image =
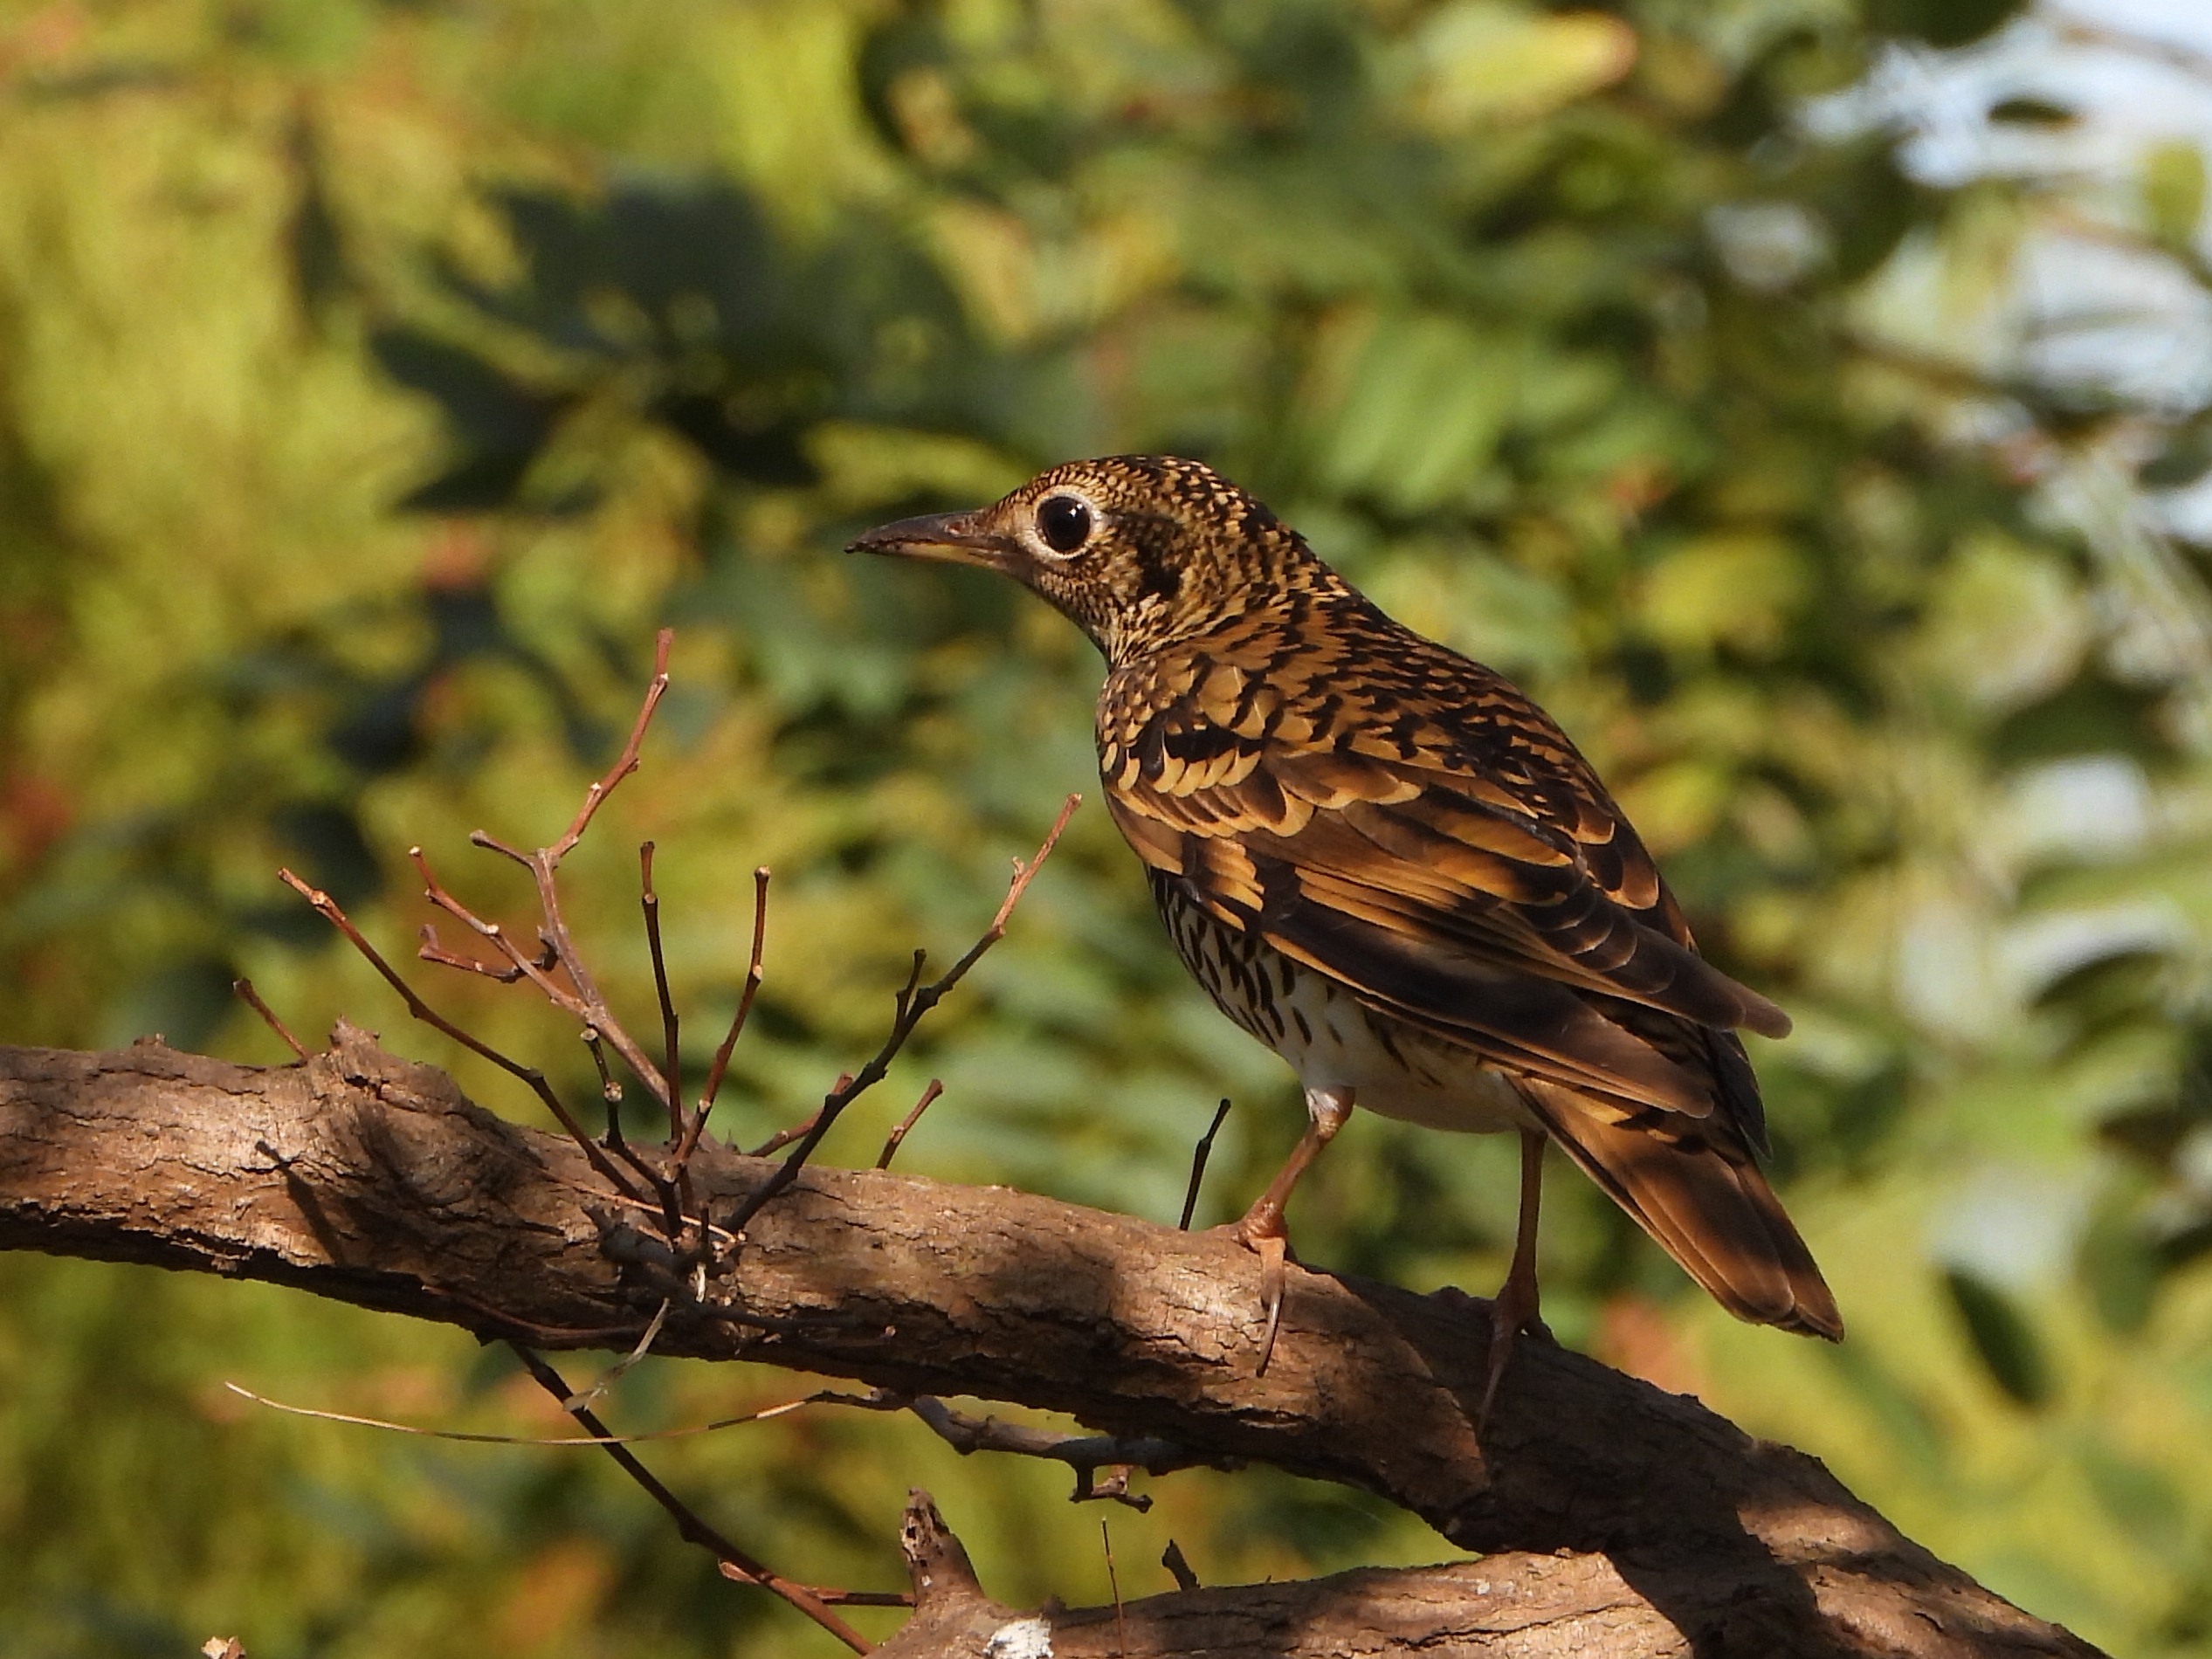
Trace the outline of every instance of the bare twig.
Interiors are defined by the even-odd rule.
[[[409,849],[431,902],[470,927],[506,958],[508,968],[499,969],[445,951],[427,930],[422,953],[426,959],[512,982],[515,977],[527,978],[554,1005],[599,1032],[674,1121],[679,1110],[674,1085],[660,1064],[648,1058],[608,1006],[569,930],[557,888],[556,873],[562,860],[573,850],[609,795],[638,765],[643,740],[669,682],[668,663],[673,631],[664,628],[656,637],[654,672],[624,748],[608,771],[588,788],[583,802],[564,834],[552,844],[527,854],[480,830],[472,833],[471,843],[498,853],[531,871],[541,912],[538,954],[527,954],[499,924],[486,920],[460,902],[434,876],[420,847]],[[566,986],[555,977],[565,973]]]
[[[875,1166],[879,1171],[888,1168],[904,1139],[927,1110],[944,1092],[941,1080],[932,1077],[912,1111],[890,1132]]]
[[[1051,852],[1082,797],[1071,793],[1032,860],[1014,860],[1014,874],[1007,893],[988,929],[945,974],[927,986],[915,987],[921,966],[920,953],[907,987],[899,995],[892,1027],[875,1056],[832,1091],[791,1153],[739,1207],[726,1226],[737,1235],[761,1208],[789,1187],[844,1109],[855,1099],[880,1081],[920,1020],[959,983],[989,950],[1003,938],[1013,910]]]
[[[656,635],[654,675],[623,751],[609,771],[589,788],[583,804],[564,836],[540,855],[555,868],[577,843],[601,805],[617,786],[638,768],[642,742],[658,705],[669,685],[669,660],[673,639],[673,629],[663,628]]]
[[[279,871],[279,878],[301,895],[312,907],[338,929],[402,998],[412,1015],[517,1077],[533,1090],[578,1146],[595,1170],[626,1195],[642,1200],[642,1195],[611,1162],[552,1089],[542,1071],[512,1059],[451,1022],[428,1005],[364,937],[341,908],[326,891],[312,887],[286,868]]]
[[[562,1404],[564,1410],[573,1411],[592,1405],[605,1395],[620,1377],[637,1366],[650,1353],[666,1320],[673,1304],[672,1298],[664,1298],[657,1311],[631,1351],[602,1373],[589,1386]]]
[[[1071,1496],[1071,1502],[1105,1500],[1120,1503],[1142,1513],[1149,1511],[1153,1499],[1147,1495],[1132,1495],[1128,1490],[1128,1482],[1135,1471],[1134,1465],[1115,1463],[1092,1474],[1086,1483],[1079,1479],[1077,1490]]]
[[[499,1339],[569,1346],[611,1346],[634,1340],[644,1327],[637,1321],[599,1326],[555,1325],[525,1319],[467,1293],[426,1283],[422,1288],[425,1296],[467,1310],[477,1318],[458,1322],[467,1325],[481,1342]],[[499,1328],[487,1335],[479,1322],[487,1319]],[[643,1208],[649,1208],[643,1198],[631,1194],[631,1201]]]
[[[608,1114],[607,1133],[610,1140],[620,1140],[619,1108],[624,1097],[621,1086],[612,1077],[606,1062],[600,1033],[596,1027],[586,1024],[580,1034],[592,1057],[601,1085],[602,1099]]]
[[[817,1586],[805,1586],[803,1590],[825,1606],[850,1606],[883,1607],[911,1607],[915,1605],[914,1595],[906,1592],[868,1592]],[[720,1574],[734,1582],[767,1586],[731,1562],[723,1560],[717,1563]]]
[[[1209,1128],[1195,1146],[1190,1174],[1178,1225],[1179,1230],[1188,1231],[1193,1218],[1203,1177],[1217,1133],[1231,1107],[1231,1100],[1225,1097],[1221,1099]]]
[[[927,951],[918,947],[913,953],[908,980],[894,999],[895,1010],[899,1017],[904,1018],[916,993],[927,960]]]
[[[682,1222],[669,1183],[655,1167],[630,1146],[622,1130],[620,1111],[624,1096],[621,1085],[614,1079],[607,1064],[600,1033],[595,1026],[585,1024],[580,1034],[593,1058],[600,1083],[606,1119],[603,1142],[608,1150],[637,1173],[662,1198],[665,1225],[672,1237],[680,1232]]]
[[[232,990],[256,1012],[279,1038],[292,1049],[297,1057],[303,1061],[309,1057],[308,1051],[262,998],[248,978],[241,977],[232,981]]]
[[[1101,1538],[1115,1615],[1117,1639],[1117,1659],[1127,1659],[1127,1640],[1125,1612],[1120,1590],[1108,1523],[1101,1518]]]
[[[1237,1462],[1200,1455],[1158,1436],[1070,1435],[989,1417],[980,1419],[955,1411],[932,1396],[920,1396],[904,1402],[906,1408],[962,1456],[982,1449],[1058,1462],[1071,1467],[1077,1479],[1071,1502],[1111,1499],[1143,1512],[1151,1507],[1151,1497],[1127,1492],[1129,1473],[1138,1467],[1156,1477],[1194,1467],[1236,1469]],[[895,1395],[880,1400],[872,1396],[851,1402],[871,1409],[893,1408],[901,1402]]]
[[[1168,1572],[1181,1591],[1189,1592],[1201,1587],[1197,1576],[1188,1562],[1176,1540],[1170,1539],[1161,1558],[1161,1564]]]
[[[688,1438],[775,1419],[812,1404],[850,1402],[854,1398],[828,1389],[743,1415],[679,1428],[614,1436],[528,1436],[436,1428],[295,1405],[260,1395],[227,1380],[224,1388],[256,1405],[292,1415],[417,1437],[468,1443],[542,1448],[588,1447],[607,1443],[632,1444]]]
[[[831,1611],[810,1588],[783,1579],[711,1527],[657,1478],[588,1408],[567,1405],[573,1394],[560,1373],[535,1353],[519,1345],[509,1345],[540,1385],[553,1395],[624,1470],[672,1517],[686,1540],[709,1550],[726,1568],[734,1567],[738,1575],[775,1594],[859,1654],[871,1653],[872,1646]]]
[[[562,917],[551,867],[545,863],[547,852],[521,856],[479,831],[470,836],[472,843],[519,859],[535,874],[544,919],[538,955],[527,954],[501,925],[481,917],[459,900],[438,880],[420,845],[407,850],[424,885],[424,897],[489,942],[558,1008],[603,1034],[631,1070],[660,1100],[665,1089],[657,1065],[647,1058],[607,1006],[576,953]],[[555,971],[566,971],[574,990],[554,977]],[[453,963],[449,953],[441,953],[434,960]]]
[[[714,1056],[699,1105],[686,1126],[675,1156],[678,1169],[686,1168],[722,1084],[733,1051],[747,1023],[763,977],[768,892],[771,874],[768,865],[755,868],[754,919],[748,967],[739,1003],[725,1036]]]
[[[612,791],[638,767],[644,739],[668,685],[672,630],[663,629],[656,637],[654,672],[623,749],[609,769],[589,787],[577,813],[560,839],[527,854],[481,830],[471,834],[471,843],[498,853],[530,871],[541,907],[536,953],[527,953],[500,924],[485,919],[462,902],[437,878],[422,847],[409,849],[431,903],[463,923],[505,959],[504,967],[444,949],[432,926],[424,926],[419,955],[424,960],[508,983],[527,979],[556,1008],[577,1019],[592,1053],[607,1109],[606,1148],[636,1172],[659,1201],[664,1227],[672,1242],[685,1233],[690,1189],[679,1159],[673,1181],[628,1146],[620,1121],[622,1091],[609,1070],[602,1045],[610,1046],[664,1110],[674,1141],[681,1126],[679,1029],[668,985],[652,875],[652,844],[641,847],[642,900],[663,1024],[664,1059],[650,1059],[610,1008],[569,933],[557,886],[557,871]],[[620,1190],[635,1198],[637,1190],[624,1181]]]
[[[1158,1476],[1201,1466],[1230,1472],[1244,1466],[1237,1458],[1196,1455],[1174,1442],[1157,1436],[1071,1435],[989,1417],[979,1419],[950,1408],[939,1399],[879,1387],[865,1395],[824,1396],[824,1401],[873,1411],[909,1411],[963,1457],[978,1451],[1001,1452],[1061,1463],[1071,1468],[1077,1477],[1070,1502],[1113,1500],[1144,1513],[1153,1505],[1149,1496],[1130,1494],[1127,1483],[1136,1468]]]
[[[817,1107],[815,1112],[801,1123],[774,1132],[758,1146],[750,1150],[746,1155],[753,1157],[765,1156],[803,1138],[813,1131],[822,1118],[823,1108]],[[833,1096],[849,1085],[852,1073],[841,1073],[830,1091]]]
[[[640,844],[641,906],[664,1030],[665,1048],[664,1076],[667,1085],[669,1137],[672,1143],[680,1139],[683,1128],[679,1016],[672,1001],[665,961],[659,916],[659,900],[653,881],[654,842],[648,840]]]
[[[444,947],[433,924],[424,923],[419,933],[418,960],[489,978],[503,984],[513,984],[524,977],[525,969],[511,964],[502,968]],[[549,951],[544,951],[536,960],[540,969],[549,969],[555,965]]]

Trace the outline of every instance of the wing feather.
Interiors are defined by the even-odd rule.
[[[1641,1008],[1712,1029],[1786,1033],[1787,1015],[1699,957],[1679,911],[1635,832],[1579,754],[1543,714],[1497,677],[1450,657],[1450,671],[1478,677],[1473,691],[1424,711],[1418,698],[1397,699],[1383,720],[1371,706],[1347,718],[1343,697],[1323,683],[1284,686],[1251,672],[1173,673],[1101,701],[1101,759],[1111,813],[1145,864],[1219,919],[1251,932],[1382,1008],[1535,1076],[1695,1118],[1709,1113],[1718,1082],[1707,1063],[1683,1057]]]

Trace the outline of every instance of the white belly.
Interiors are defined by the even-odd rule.
[[[1278,1003],[1285,1018],[1281,1036],[1273,1043],[1308,1091],[1350,1089],[1357,1107],[1430,1128],[1465,1132],[1496,1132],[1538,1126],[1505,1076],[1482,1064],[1470,1052],[1402,1025],[1378,1029],[1376,1020],[1342,988],[1312,971],[1292,968],[1292,990]]]
[[[1510,1083],[1465,1049],[1368,1012],[1346,987],[1289,959],[1258,940],[1224,926],[1179,897],[1172,887],[1154,882],[1164,919],[1189,969],[1225,1015],[1289,1061],[1309,1095],[1351,1091],[1355,1106],[1432,1128],[1470,1133],[1540,1127]]]

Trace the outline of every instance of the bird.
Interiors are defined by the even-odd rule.
[[[1784,1011],[1699,956],[1684,913],[1627,817],[1561,727],[1505,677],[1388,617],[1264,504],[1201,462],[1168,456],[1119,456],[1061,464],[982,509],[897,520],[859,536],[849,550],[980,567],[1018,581],[1077,624],[1106,658],[1095,729],[1104,796],[1112,818],[1146,869],[1157,909],[1182,960],[1223,1014],[1289,1063],[1303,1087],[1309,1120],[1297,1149],[1229,1233],[1261,1258],[1264,1373],[1280,1320],[1291,1191],[1355,1107],[1443,1130],[1519,1134],[1522,1174],[1514,1253],[1496,1299],[1480,1417],[1486,1419],[1517,1336],[1544,1336],[1535,1250],[1545,1146],[1554,1142],[1727,1311],[1745,1320],[1840,1341],[1843,1321],[1817,1264],[1759,1167],[1768,1146],[1760,1091],[1739,1030],[1779,1038],[1791,1029]]]

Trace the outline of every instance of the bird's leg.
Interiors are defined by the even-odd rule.
[[[1524,1333],[1550,1337],[1540,1318],[1536,1253],[1543,1157],[1548,1137],[1540,1129],[1521,1129],[1521,1165],[1519,1206],[1515,1249],[1508,1275],[1492,1304],[1486,1384],[1477,1419],[1478,1431],[1485,1424],[1517,1338]]]
[[[1279,1172],[1239,1221],[1226,1229],[1230,1235],[1260,1256],[1263,1269],[1262,1287],[1267,1319],[1258,1373],[1265,1373],[1278,1327],[1289,1242],[1284,1208],[1299,1180],[1348,1118],[1354,1106],[1354,1091],[1348,1087],[1306,1090],[1309,1126]]]

